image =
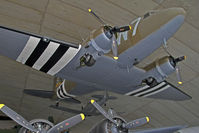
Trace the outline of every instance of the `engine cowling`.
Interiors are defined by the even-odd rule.
[[[113,34],[111,31],[112,26],[103,26],[98,29],[91,32],[90,37],[89,37],[87,42],[84,44],[82,45],[85,45],[85,53],[80,59],[80,66],[86,65],[87,66],[92,66],[96,63],[95,62],[100,56],[110,52],[111,51],[113,40],[112,42]]]
[[[92,32],[90,38],[90,43],[89,41],[90,46],[94,48],[94,49],[100,53],[104,54],[110,52],[112,43],[112,36],[113,36],[111,32],[110,34],[110,31],[112,27],[108,26],[104,26],[99,29]]]
[[[146,70],[149,76],[149,77],[153,77],[159,82],[163,80],[170,74],[174,72],[176,67],[176,62],[175,64],[174,58],[173,58],[170,56],[166,56],[162,58],[155,61],[144,68],[144,70]]]
[[[128,130],[121,127],[121,128],[117,127],[115,124],[110,121],[106,119],[104,120],[99,123],[93,128],[88,132],[91,133],[128,133]],[[119,117],[113,119],[117,121],[122,124],[120,125],[122,126],[123,123],[126,123],[126,121]]]
[[[41,119],[33,119],[35,120],[31,120],[30,123],[30,124],[40,131],[46,131],[46,132],[51,129],[54,125],[54,124],[47,120]],[[34,133],[32,132],[27,129],[23,127],[19,130],[19,132],[17,133]]]

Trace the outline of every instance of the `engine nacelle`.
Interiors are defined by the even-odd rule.
[[[108,26],[104,26],[100,28],[99,29],[92,32],[90,36],[89,46],[93,47],[95,50],[101,54],[105,54],[109,52],[110,52],[112,44],[112,39],[113,35],[114,34],[110,33],[110,29],[113,27]]]
[[[146,70],[149,76],[149,77],[153,77],[159,82],[160,82],[166,78],[167,76],[175,71],[176,64],[173,58],[169,56],[166,56],[162,58],[155,61],[144,68],[144,70]]]
[[[54,124],[47,120],[41,119],[33,119],[35,120],[31,120],[30,123],[32,126],[36,127],[39,131],[46,131],[46,132],[51,129],[54,125]],[[18,133],[34,133],[32,132],[27,129],[23,127],[21,128],[20,129]],[[33,125],[38,125],[36,126]]]
[[[199,131],[199,127],[190,127],[192,128],[188,128],[182,129],[174,133],[198,133]]]
[[[110,31],[112,27],[110,26],[103,26],[98,29],[91,32],[90,37],[86,43],[82,45],[85,45],[85,50],[86,50],[84,55],[80,58],[80,66],[84,66],[84,65],[88,66],[92,66],[94,65],[96,60],[102,55],[103,55],[111,51],[113,40],[112,42],[113,35]]]

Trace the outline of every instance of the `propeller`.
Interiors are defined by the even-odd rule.
[[[31,132],[38,133],[58,133],[63,131],[69,128],[70,128],[80,122],[85,119],[85,118],[84,114],[80,114],[68,119],[61,122],[54,126],[49,130],[47,132],[42,130],[39,130],[34,127],[26,120],[20,115],[18,114],[14,111],[5,105],[4,104],[0,104],[0,110],[5,114],[8,116],[13,120],[23,127],[31,131]]]
[[[84,114],[81,114],[77,115],[61,122],[51,128],[47,133],[59,133],[63,131],[72,127],[80,122],[85,119],[85,118]]]
[[[123,26],[119,27],[115,26],[113,27],[108,25],[97,15],[96,14],[96,13],[92,11],[93,10],[89,8],[88,10],[90,14],[91,13],[104,27],[104,28],[108,28],[109,29],[105,32],[109,32],[108,34],[110,35],[108,36],[112,38],[112,49],[113,57],[116,61],[118,58],[118,49],[117,45],[118,47],[116,36],[117,33],[124,32],[128,31],[132,29],[130,25],[126,26]]]
[[[182,56],[177,58],[174,58],[174,57],[170,55],[171,61],[171,63],[175,69],[176,73],[177,81],[178,79],[178,84],[181,85],[182,83],[182,81],[180,71],[179,66],[177,66],[178,63],[186,59],[186,56]]]
[[[182,85],[182,80],[180,72],[180,70],[179,66],[177,66],[178,63],[186,59],[186,56],[181,56],[176,58],[170,54],[170,53],[167,48],[169,48],[167,46],[167,42],[165,38],[164,39],[163,41],[164,43],[163,47],[164,45],[164,49],[168,55],[169,55],[172,60],[172,65],[174,66],[176,73],[176,75],[178,82],[179,85]]]
[[[91,100],[91,102],[97,110],[109,120],[116,125],[118,129],[127,130],[141,126],[149,122],[149,117],[145,117],[138,119],[132,121],[127,123],[124,121],[122,122],[124,123],[122,123],[118,121],[117,120],[116,118],[118,117],[114,116],[116,114],[111,110],[110,109],[108,113],[96,102],[94,101],[96,100]]]
[[[18,114],[14,111],[5,105],[4,104],[0,104],[0,110],[9,117],[17,123],[23,127],[24,127],[29,130],[33,132],[37,132],[36,133],[39,131],[36,129],[27,121],[20,115]]]
[[[177,67],[177,63],[178,63],[186,59],[186,56],[182,56],[177,58],[174,58],[172,55],[171,57],[173,60],[175,68],[177,78],[179,86],[180,85],[182,84],[181,74],[180,73],[180,69],[178,65]]]
[[[138,127],[143,125],[149,122],[149,117],[145,117],[143,118],[137,119],[127,123],[125,126],[125,128],[129,129]]]
[[[96,100],[91,100],[91,104],[93,104],[95,108],[109,120],[115,124],[117,125],[116,121],[114,121],[110,115],[96,102],[94,101]]]

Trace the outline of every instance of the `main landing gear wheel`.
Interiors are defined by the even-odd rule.
[[[46,132],[54,126],[54,124],[46,120],[40,119],[34,119],[36,120],[32,120],[30,121],[31,125],[40,131],[45,131]],[[19,131],[18,133],[35,133],[30,131],[29,130],[24,128],[23,126]]]

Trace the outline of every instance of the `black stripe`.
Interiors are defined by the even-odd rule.
[[[31,67],[32,67],[42,54],[48,46],[49,44],[49,40],[48,42],[44,41],[43,42],[42,38],[32,53],[28,59],[25,63],[27,65]]]
[[[145,89],[131,94],[130,96],[132,96],[138,94],[138,93],[143,92],[147,90],[151,89],[150,85],[149,87]]]
[[[61,92],[60,88],[58,91],[59,97],[64,98],[61,94],[60,90]]]
[[[131,94],[130,96],[133,96],[137,94],[148,90],[162,83],[162,82],[152,87],[149,87],[145,89]]]
[[[60,88],[62,89],[60,89],[63,95],[67,97],[69,97],[64,93],[63,88],[61,84]]]
[[[166,84],[156,89],[151,91],[138,96],[139,97],[141,97],[154,92],[159,90],[168,85],[169,84]]]
[[[55,52],[50,58],[44,65],[40,70],[41,71],[45,72],[46,73],[54,66],[65,53],[69,48],[68,46],[60,45]]]

